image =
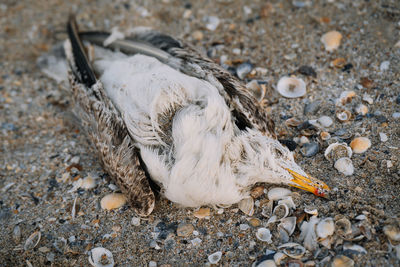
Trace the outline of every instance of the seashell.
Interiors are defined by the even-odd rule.
[[[357,137],[351,141],[350,146],[352,149],[354,153],[364,153],[370,146],[371,148],[371,142],[368,138],[364,137]]]
[[[362,98],[363,101],[366,102],[371,105],[371,103],[372,105],[374,101],[373,100],[371,96],[367,94],[364,94]]]
[[[253,218],[249,220],[250,225],[253,227],[259,227],[261,225],[261,221],[260,220],[256,218]]]
[[[199,218],[197,219],[202,219],[207,217],[211,217],[210,216],[211,211],[210,208],[200,208],[200,209],[196,211],[193,213],[194,217]]]
[[[352,100],[356,95],[357,94],[353,91],[343,91],[340,95],[336,102],[336,105],[345,105],[346,103],[350,103]]]
[[[216,252],[208,256],[208,259],[211,264],[217,264],[220,260],[222,256],[222,252],[221,251],[217,251],[219,252]]]
[[[247,224],[240,224],[239,227],[240,231],[245,231],[249,229],[251,227]]]
[[[286,266],[293,267],[302,267],[304,266],[302,261],[299,259],[291,259],[286,262]]]
[[[300,125],[301,123],[302,125],[302,122],[294,118],[290,118],[286,120],[285,123],[287,126],[292,127],[296,127]]]
[[[352,226],[350,221],[346,218],[344,218],[337,220],[335,223],[336,233],[340,236],[344,238],[352,234]]]
[[[41,239],[41,232],[37,230],[29,236],[27,240],[25,241],[24,248],[25,251],[30,250],[36,247],[39,243]]]
[[[400,240],[400,229],[393,225],[386,225],[383,229],[384,232],[387,237],[392,241],[399,242]]]
[[[268,218],[272,215],[273,207],[273,202],[271,199],[267,204],[263,206],[262,213],[263,216]]]
[[[331,267],[353,267],[354,265],[354,261],[351,259],[343,255],[339,255],[335,257],[332,262]]]
[[[281,227],[278,227],[278,236],[280,240],[279,239],[279,243],[285,243],[289,242],[290,237],[289,236],[289,235],[286,230]]]
[[[277,266],[273,260],[269,259],[267,260],[265,260],[261,262],[257,265],[255,266],[258,267],[277,267]]]
[[[336,112],[336,118],[341,122],[346,122],[350,120],[351,119],[351,115],[352,115],[350,111],[346,110],[340,110]]]
[[[293,217],[288,217],[281,219],[281,223],[277,226],[285,229],[289,236],[292,235],[295,229],[296,225],[296,217],[292,216]]]
[[[300,240],[302,240],[304,245],[308,250],[313,251],[318,248],[317,239],[315,231],[315,227],[319,221],[319,220],[316,216],[312,216],[309,222],[304,221],[301,226],[300,228],[301,232],[300,236]]]
[[[306,214],[314,215],[318,215],[318,210],[314,208],[305,207],[304,210],[304,212],[308,213]]]
[[[352,151],[350,147],[348,147],[346,143],[339,143],[335,142],[337,143],[333,143],[328,146],[324,153],[325,158],[329,161],[331,162],[335,162],[339,159],[345,157],[351,158],[352,154]]]
[[[113,267],[114,265],[114,261],[112,253],[107,249],[100,247],[96,247],[91,250],[88,259],[90,264],[95,267]]]
[[[280,220],[287,217],[289,214],[289,207],[285,204],[280,204],[276,206],[273,211],[273,216],[274,214],[277,218],[277,220]]]
[[[304,81],[302,79],[294,77],[289,77],[285,76],[287,77],[282,77],[279,81],[277,85],[277,91],[283,96],[287,98],[295,98],[303,96],[306,94],[306,85]]]
[[[316,233],[318,237],[324,239],[332,235],[333,235],[335,228],[334,222],[332,218],[325,218],[318,223],[316,229]]]
[[[331,137],[330,133],[328,132],[323,131],[323,132],[320,133],[320,137],[322,141],[323,140],[325,141],[330,139]]]
[[[380,140],[381,142],[385,142],[388,141],[388,136],[384,133],[380,132],[379,134]]]
[[[239,209],[245,214],[249,216],[252,216],[254,213],[254,199],[250,197],[251,198],[246,198],[241,200],[238,204]]]
[[[361,221],[367,219],[366,215],[362,214],[359,215],[354,218],[357,220],[359,220]]]
[[[239,78],[239,79],[243,80],[252,70],[253,69],[253,65],[252,64],[248,62],[245,62],[241,64],[236,68],[236,73]]]
[[[125,205],[127,200],[124,194],[118,193],[112,193],[107,195],[102,198],[100,204],[101,204],[101,208],[107,210],[117,209]]]
[[[250,90],[250,91],[257,100],[260,101],[264,98],[266,91],[266,86],[263,84],[259,84],[256,80],[252,80],[252,81],[246,84],[246,88]]]
[[[256,235],[257,239],[262,240],[260,241],[267,242],[269,244],[273,243],[272,242],[271,237],[272,239],[272,236],[269,229],[265,228],[259,228],[257,231]]]
[[[346,63],[346,59],[342,58],[338,58],[336,59],[331,62],[331,66],[338,68],[342,68],[344,67]]]
[[[279,246],[278,249],[282,249],[283,247],[283,253],[292,258],[296,259],[300,259],[305,254],[306,250],[304,247],[299,244],[295,243],[287,243]]]
[[[287,258],[287,255],[281,252],[276,252],[274,255],[274,260],[277,265],[281,265],[282,261],[286,258]]]
[[[368,107],[363,104],[361,104],[357,106],[355,110],[357,114],[363,115],[363,116],[367,114],[368,112]]]
[[[330,31],[321,36],[321,42],[324,44],[325,48],[326,51],[330,52],[337,49],[340,45],[342,37],[342,35],[340,32],[336,31]]]
[[[274,223],[278,221],[278,217],[276,215],[272,215],[267,222],[267,226],[268,225],[272,223]]]
[[[277,187],[269,190],[267,195],[269,200],[278,200],[282,199],[287,196],[290,196],[292,192],[289,189]]]
[[[367,254],[367,250],[363,247],[359,245],[346,243],[343,245],[343,249],[344,251],[347,250],[351,250],[356,251],[361,254]]]
[[[312,143],[307,143],[303,144],[303,145],[300,151],[304,156],[309,157],[315,156],[319,151],[319,144],[316,142],[310,142]]]
[[[278,205],[283,204],[284,204],[290,209],[296,209],[296,206],[291,196],[290,196],[283,198],[284,199],[278,201]]]
[[[321,116],[317,121],[321,126],[325,127],[329,127],[333,124],[333,120],[328,116]]]
[[[139,226],[141,222],[140,223],[140,218],[138,217],[132,217],[131,222],[131,224],[135,226]]]
[[[354,167],[350,158],[346,157],[344,157],[339,159],[335,162],[334,166],[337,170],[347,176],[349,176],[353,175],[354,171]]]
[[[194,230],[194,226],[192,224],[188,223],[189,224],[182,224],[178,225],[177,230],[177,236],[182,237],[186,237],[192,234]]]
[[[96,182],[95,178],[94,178],[90,175],[89,175],[83,179],[81,183],[80,187],[84,189],[92,189],[96,187]]]
[[[260,197],[264,194],[264,189],[266,189],[262,186],[258,186],[254,188],[253,188],[250,193],[251,197],[255,199],[259,198]]]

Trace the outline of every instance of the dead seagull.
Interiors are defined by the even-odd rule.
[[[127,196],[133,208],[140,215],[145,216],[153,212],[155,197],[151,184],[156,184],[163,195],[173,202],[189,207],[208,205],[230,205],[248,197],[252,186],[259,182],[294,186],[324,197],[330,189],[326,184],[308,175],[295,163],[292,153],[275,138],[274,125],[257,101],[239,80],[224,69],[183,42],[152,30],[141,30],[122,40],[115,40],[107,46],[103,45],[111,34],[102,32],[79,32],[75,20],[72,16],[67,24],[68,38],[64,47],[70,69],[69,78],[75,103],[75,110],[100,156],[104,168]]]

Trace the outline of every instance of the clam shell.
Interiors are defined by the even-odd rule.
[[[277,91],[283,96],[287,98],[295,98],[303,96],[306,94],[306,85],[304,81],[302,79],[294,77],[282,77],[279,81],[277,85]]]
[[[336,118],[341,122],[346,122],[350,120],[352,115],[350,111],[346,110],[340,110],[336,112]]]
[[[267,195],[269,200],[278,200],[282,199],[287,196],[290,196],[292,192],[289,189],[283,188],[276,187],[278,188],[273,188],[269,190]]]
[[[220,260],[222,256],[222,252],[221,251],[217,251],[219,252],[216,252],[208,256],[208,259],[211,264],[217,264]]]
[[[273,212],[273,216],[274,214],[277,218],[277,220],[280,220],[287,217],[289,214],[289,207],[285,204],[279,204],[274,208]]]
[[[326,128],[326,127],[330,127],[333,123],[333,122],[332,118],[331,118],[327,116],[321,116],[317,121],[320,125]]]
[[[263,206],[262,213],[263,216],[268,218],[272,215],[273,207],[273,202],[271,199],[267,204]]]
[[[41,239],[41,232],[37,230],[29,236],[27,240],[25,242],[24,246],[24,250],[29,250],[35,248],[39,243]]]
[[[108,250],[104,248],[100,247],[96,247],[91,250],[88,259],[90,264],[95,267],[113,267],[114,265],[114,261],[112,253]]]
[[[336,31],[330,31],[321,36],[321,42],[324,44],[325,48],[326,51],[330,52],[337,49],[340,45],[342,37],[342,35],[340,32]]]
[[[261,240],[261,241],[269,243],[269,244],[272,243],[272,239],[271,241],[272,236],[269,229],[265,228],[259,228],[257,231],[256,235],[257,239]]]
[[[335,228],[334,222],[332,218],[325,218],[318,223],[316,229],[316,233],[318,237],[324,239],[332,235],[333,235]]]
[[[278,227],[285,229],[289,236],[292,235],[295,229],[296,225],[296,217],[292,216],[293,217],[289,217],[283,218],[278,226]]]
[[[278,201],[278,205],[283,204],[284,204],[290,209],[296,209],[296,206],[291,196],[288,196]]]
[[[346,157],[344,157],[339,159],[335,162],[334,166],[337,170],[347,176],[349,176],[353,175],[354,171],[354,167],[350,158]]]
[[[319,220],[316,216],[312,216],[309,222],[304,221],[301,226],[300,229],[301,229],[300,240],[303,240],[304,247],[311,251],[313,251],[318,248],[317,239],[315,231],[315,227],[319,221]]]
[[[127,200],[124,194],[118,193],[112,193],[105,196],[101,199],[101,208],[107,210],[117,209],[125,205]]]
[[[368,107],[363,104],[361,104],[357,106],[355,110],[357,114],[364,115],[366,115],[368,112]]]
[[[337,255],[333,260],[331,266],[334,267],[353,267],[354,265],[354,261],[351,259],[343,255]]]
[[[348,147],[346,143],[339,143],[335,142],[337,143],[333,143],[328,146],[324,153],[325,158],[329,161],[331,162],[335,162],[339,159],[345,157],[351,158],[352,154],[352,151],[350,147]]]
[[[346,237],[352,234],[352,226],[350,221],[346,218],[341,218],[335,222],[336,233],[340,236],[342,237]]]
[[[354,153],[363,153],[371,147],[371,142],[368,138],[364,137],[357,137],[351,141],[350,146],[352,149]]]
[[[259,84],[256,80],[252,80],[252,81],[246,84],[246,88],[250,90],[250,91],[253,95],[259,102],[264,98],[266,91],[266,86],[263,84]]]
[[[277,265],[281,265],[282,261],[286,258],[287,258],[287,255],[281,252],[276,252],[274,255],[274,260]]]
[[[330,133],[328,132],[323,131],[323,132],[320,133],[320,137],[322,141],[323,140],[325,141],[330,139],[331,137]]]
[[[253,198],[249,197],[251,198],[246,198],[241,200],[238,204],[239,209],[245,214],[249,216],[252,216],[254,213],[254,202]]]
[[[287,243],[279,246],[278,249],[283,249],[283,253],[292,258],[296,259],[300,259],[305,254],[306,250],[304,247],[297,243]]]
[[[400,229],[393,225],[386,225],[383,229],[384,232],[387,237],[392,241],[399,242],[400,240]]]

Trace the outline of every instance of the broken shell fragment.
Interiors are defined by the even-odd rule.
[[[335,142],[337,143],[332,143],[332,144],[328,146],[324,153],[325,158],[329,161],[331,162],[335,162],[339,159],[344,157],[351,158],[352,154],[352,151],[350,147],[348,147],[346,143],[339,143]]]
[[[104,248],[100,247],[96,247],[90,251],[89,257],[88,259],[90,264],[95,267],[113,267],[114,265],[114,261],[112,253],[108,250]]]
[[[361,254],[367,254],[367,250],[363,247],[359,245],[346,243],[343,245],[343,249],[344,251],[346,250],[350,250],[355,251]]]
[[[392,241],[399,242],[400,240],[400,229],[393,225],[388,225],[384,227],[383,230],[386,236]]]
[[[321,116],[317,121],[321,126],[325,127],[329,127],[333,124],[333,120],[328,116]]]
[[[338,48],[340,45],[342,37],[342,35],[340,32],[336,31],[330,31],[321,36],[321,42],[324,44],[325,48],[326,51],[330,52]]]
[[[100,204],[101,204],[101,208],[107,210],[117,209],[125,205],[127,200],[124,194],[118,193],[112,193],[107,195],[102,198]]]
[[[306,94],[306,85],[304,81],[302,79],[294,77],[289,77],[285,76],[280,79],[277,85],[277,91],[283,96],[287,98],[295,98],[303,96]]]
[[[344,238],[352,234],[352,228],[351,223],[347,218],[343,218],[338,220],[335,222],[336,233],[340,236]]]
[[[337,255],[333,260],[331,266],[334,267],[353,267],[354,265],[354,261],[350,258],[343,255]]]
[[[342,68],[344,67],[346,63],[346,59],[342,58],[337,58],[331,62],[331,65],[337,68]]]
[[[272,239],[271,241],[272,236],[269,229],[265,228],[260,228],[257,230],[256,237],[260,240],[264,242],[271,243],[272,243]]]
[[[336,118],[341,122],[346,122],[350,120],[352,115],[350,111],[346,110],[340,110],[336,112]]]
[[[364,137],[357,137],[351,141],[350,146],[352,149],[354,153],[363,153],[371,147],[371,142],[368,138]]]
[[[256,199],[260,197],[264,194],[264,187],[262,186],[258,186],[254,188],[253,188],[250,193],[251,197],[254,197],[252,198]]]
[[[350,158],[346,157],[344,157],[339,159],[335,162],[334,166],[337,170],[347,176],[349,176],[353,175],[354,171],[354,167]]]
[[[300,125],[301,124],[303,123],[299,120],[294,118],[290,118],[286,120],[285,123],[287,126],[292,127],[296,127]]]
[[[266,92],[266,88],[265,84],[259,84],[258,81],[254,80],[252,80],[252,81],[246,84],[246,88],[250,90],[250,91],[257,100],[260,101],[264,98]]]
[[[83,179],[81,184],[80,187],[84,189],[92,189],[96,187],[96,182],[95,178],[90,175],[89,175]]]
[[[313,251],[318,248],[317,239],[315,231],[315,227],[319,220],[316,216],[312,216],[308,222],[304,221],[301,226],[300,228],[301,232],[300,236],[300,240],[303,240],[304,247],[311,251]]]
[[[277,265],[281,265],[282,261],[286,258],[287,258],[287,255],[281,252],[276,252],[274,255],[274,260]]]
[[[305,254],[306,250],[304,247],[299,244],[295,243],[285,243],[287,244],[282,244],[282,245],[278,247],[278,249],[282,249],[283,247],[283,253],[292,258],[296,259],[300,259]]]
[[[287,232],[289,236],[292,235],[295,229],[296,225],[296,217],[292,216],[293,217],[287,217],[282,219],[280,225],[279,223],[278,227],[282,228]]]
[[[292,192],[289,189],[283,188],[276,187],[278,188],[273,188],[269,190],[267,195],[269,200],[279,200],[285,198],[286,196],[290,196]]]
[[[211,264],[217,264],[220,260],[222,256],[222,252],[221,251],[217,251],[219,252],[216,252],[208,256],[208,259]]]
[[[322,220],[317,224],[316,231],[318,237],[324,239],[332,235],[333,235],[335,228],[334,222],[332,218],[326,218]]]
[[[29,236],[27,240],[25,242],[24,246],[24,250],[29,250],[35,248],[39,243],[41,239],[41,232],[37,230]]]
[[[280,220],[287,217],[289,214],[289,207],[285,204],[279,204],[274,208],[273,212],[273,216],[274,214],[277,218],[277,220]]]
[[[318,215],[318,210],[314,208],[310,208],[306,207],[305,209],[304,207],[304,212],[308,213],[306,214],[314,215]]]
[[[201,219],[208,217],[210,217],[211,210],[209,209],[211,208],[200,208],[199,210],[193,213],[193,214],[196,218]]]
[[[323,140],[325,141],[330,139],[331,137],[330,133],[328,132],[323,131],[323,132],[320,133],[320,137],[322,141]]]
[[[367,114],[368,112],[368,107],[363,104],[361,104],[357,106],[355,110],[357,114],[363,115],[363,116]]]
[[[254,213],[254,201],[252,197],[247,198],[243,199],[242,199],[238,204],[239,209],[245,214],[249,216],[252,216]]]
[[[353,91],[343,91],[340,95],[340,96],[336,103],[338,105],[345,105],[346,103],[350,103],[355,95],[356,97],[356,93]]]

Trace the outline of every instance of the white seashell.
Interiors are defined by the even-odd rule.
[[[289,189],[283,188],[276,187],[278,188],[273,188],[269,190],[267,195],[269,200],[278,200],[282,199],[287,196],[290,196],[292,192]]]
[[[272,215],[273,207],[273,202],[271,199],[267,204],[263,206],[262,213],[263,216],[268,218]]]
[[[269,259],[270,260],[265,260],[259,263],[256,267],[277,267],[277,266],[274,261]]]
[[[278,221],[278,219],[276,215],[272,215],[274,216],[271,216],[267,222],[267,226],[272,223],[274,223]]]
[[[306,250],[304,247],[299,244],[295,243],[287,243],[279,246],[278,249],[282,249],[283,247],[283,253],[292,258],[299,259],[305,254]]]
[[[277,220],[280,220],[287,217],[289,214],[289,207],[285,204],[280,204],[276,206],[273,211],[273,216],[274,214],[277,218]]]
[[[326,238],[324,239],[320,239],[319,237],[318,241],[320,244],[329,249],[331,249],[332,244],[334,240],[332,236]]]
[[[371,147],[371,142],[368,138],[364,137],[357,137],[351,141],[350,146],[351,147],[353,152],[356,153],[363,153]]]
[[[250,197],[248,198],[242,199],[238,204],[239,209],[245,214],[249,216],[252,216],[254,213],[254,199]]]
[[[346,103],[350,103],[352,100],[356,95],[357,94],[353,91],[343,91],[340,96],[338,100],[336,101],[336,105],[345,105]]]
[[[157,262],[153,261],[149,261],[148,267],[157,267]]]
[[[101,204],[101,208],[107,210],[117,209],[125,205],[126,201],[127,201],[125,195],[124,195],[120,193],[112,193],[107,195],[102,198],[100,204]]]
[[[348,147],[346,143],[337,143],[337,142],[328,146],[324,153],[325,158],[329,161],[332,162],[334,162],[340,158],[346,157],[351,158],[352,154],[352,151],[350,147]]]
[[[281,265],[282,261],[287,257],[287,255],[281,252],[276,252],[274,255],[274,260],[277,265]]]
[[[139,226],[140,224],[140,218],[138,217],[132,217],[131,222],[131,224],[135,226]]]
[[[112,253],[107,249],[100,247],[96,247],[91,250],[88,259],[90,264],[95,267],[113,267],[114,265],[114,261]]]
[[[361,104],[357,106],[355,110],[357,114],[366,115],[368,112],[368,107],[363,104]]]
[[[337,255],[333,260],[331,264],[331,267],[353,267],[354,265],[354,261],[351,259],[343,255]]]
[[[318,215],[318,210],[314,208],[305,207],[304,210],[304,212],[308,213],[306,214],[314,215]]]
[[[256,80],[252,80],[252,81],[246,84],[246,88],[250,90],[254,97],[259,101],[260,101],[264,98],[266,91],[266,86],[264,85],[260,85]]]
[[[294,77],[282,77],[279,81],[277,85],[277,91],[283,96],[287,98],[295,98],[303,96],[306,94],[306,85],[304,81],[302,79]]]
[[[328,132],[323,131],[320,133],[320,137],[322,141],[323,140],[325,141],[330,139],[331,137],[330,133]]]
[[[327,116],[321,116],[317,121],[321,126],[326,127],[330,127],[333,123],[333,122],[332,118],[331,118]]]
[[[240,224],[239,227],[240,231],[245,231],[249,229],[251,227],[247,224]]]
[[[24,250],[29,250],[35,248],[39,243],[41,239],[41,232],[37,230],[29,236],[27,240],[25,242],[24,246]]]
[[[262,240],[260,241],[267,242],[269,244],[273,243],[272,242],[271,237],[272,239],[272,236],[269,229],[265,228],[259,228],[257,231],[256,235],[257,239]]]
[[[352,228],[351,223],[347,218],[343,218],[338,220],[335,222],[336,233],[340,236],[343,237],[350,236],[348,235],[352,234]]]
[[[290,209],[296,209],[296,206],[291,196],[288,196],[278,201],[278,205],[283,204],[284,204]]]
[[[367,219],[366,215],[362,214],[361,214],[357,216],[356,215],[355,219],[361,221]]]
[[[340,110],[336,112],[336,116],[339,121],[342,122],[346,122],[350,120],[351,116],[351,112],[347,110]]]
[[[390,240],[398,242],[399,240],[400,242],[400,231],[396,226],[392,225],[386,225],[383,229],[383,230],[385,234]]]
[[[321,36],[321,42],[324,44],[325,48],[326,51],[330,52],[337,49],[340,45],[342,37],[342,34],[337,31],[330,31]]]
[[[316,233],[318,237],[324,239],[332,235],[333,235],[335,228],[334,222],[332,218],[325,218],[318,223],[316,229]]]
[[[335,162],[334,166],[337,170],[347,176],[353,175],[354,171],[354,167],[350,158],[346,157],[344,157],[339,159]]]
[[[373,104],[374,101],[370,95],[366,94],[364,94],[362,100],[368,103],[369,104]]]
[[[304,221],[300,228],[301,229],[300,240],[302,240],[304,245],[308,250],[313,251],[318,248],[317,239],[315,231],[315,227],[319,220],[316,216],[312,216],[309,222]]]
[[[346,243],[343,246],[343,250],[351,250],[356,251],[362,254],[367,254],[367,250],[363,247],[359,245]]]
[[[277,226],[285,229],[289,236],[292,235],[295,229],[296,225],[296,217],[292,216],[293,217],[288,217],[281,219],[281,223]]]
[[[83,179],[81,183],[80,187],[84,189],[92,189],[96,187],[96,179],[90,175],[89,175]]]
[[[217,264],[220,260],[222,256],[222,252],[221,251],[217,251],[219,252],[216,252],[208,256],[208,259],[211,264]]]
[[[379,134],[380,140],[381,142],[385,142],[388,141],[388,136],[384,133],[380,132]]]

